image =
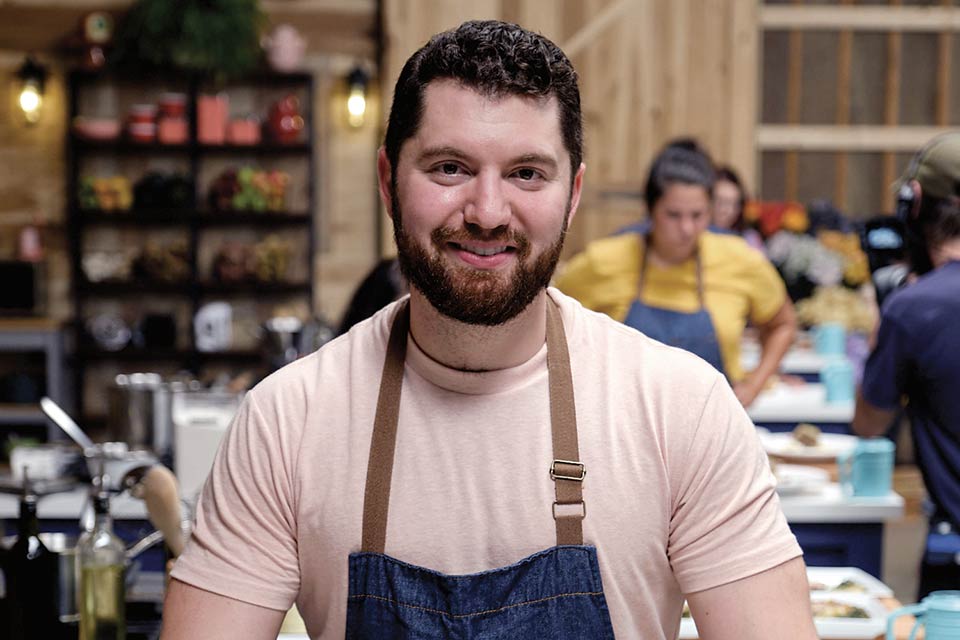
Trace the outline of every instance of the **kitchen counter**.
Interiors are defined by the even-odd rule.
[[[855,408],[854,401],[827,403],[826,398],[826,388],[822,383],[807,383],[796,385],[779,384],[762,392],[748,408],[747,413],[756,425],[778,424],[788,424],[790,429],[799,422],[841,424],[849,424],[852,420]]]
[[[817,492],[780,496],[781,507],[789,523],[807,523],[811,522],[826,523],[832,522],[853,523],[883,522],[900,518],[904,512],[904,498],[893,492],[883,497],[849,497],[844,494],[839,484],[830,482]]]
[[[78,520],[88,492],[87,487],[81,486],[71,491],[45,495],[39,499],[37,508],[38,518],[52,520]],[[143,501],[132,497],[127,494],[112,497],[110,505],[111,515],[117,520],[147,520],[146,508]],[[19,512],[19,496],[0,493],[0,519],[16,520]]]

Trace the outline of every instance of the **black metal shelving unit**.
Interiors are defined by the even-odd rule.
[[[169,363],[195,372],[208,363],[243,366],[259,365],[261,358],[259,351],[239,350],[208,352],[197,350],[191,330],[187,348],[141,350],[130,347],[117,351],[101,350],[86,339],[87,304],[94,299],[130,300],[147,296],[172,297],[189,304],[191,319],[210,297],[269,299],[300,296],[312,301],[315,285],[311,261],[316,248],[313,214],[317,205],[313,182],[316,158],[314,147],[314,84],[312,75],[305,73],[280,74],[269,72],[255,73],[229,84],[274,93],[287,90],[300,94],[305,125],[299,142],[284,144],[266,141],[256,145],[210,145],[197,142],[197,97],[212,90],[205,78],[161,73],[136,77],[103,72],[78,70],[68,73],[68,119],[66,146],[66,213],[72,273],[71,295],[74,307],[75,348],[70,356],[78,414],[85,417],[83,385],[86,371],[93,363],[142,364]],[[187,93],[188,143],[182,144],[139,143],[125,139],[106,141],[84,139],[74,133],[71,124],[80,111],[82,93],[101,84],[133,90],[140,87],[153,92],[160,85]],[[125,211],[98,211],[79,207],[78,191],[84,159],[97,157],[126,159],[151,158],[178,158],[187,165],[195,184],[194,203],[185,209],[133,209]],[[306,238],[306,279],[297,281],[221,283],[205,280],[198,259],[201,236],[230,229],[252,229],[262,231],[277,228],[302,229]],[[145,234],[168,229],[182,229],[188,242],[189,278],[179,282],[110,281],[89,282],[83,271],[84,236],[100,229],[141,229]],[[306,162],[306,210],[266,212],[240,211],[211,211],[201,206],[207,186],[199,183],[204,162],[232,157],[239,160],[253,158],[265,168],[280,158]]]

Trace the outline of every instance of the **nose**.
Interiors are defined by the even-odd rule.
[[[510,219],[511,212],[500,176],[492,172],[478,174],[474,181],[474,188],[464,211],[464,218],[465,222],[481,228],[490,230],[507,225]]]
[[[684,237],[688,239],[696,235],[697,229],[697,222],[691,217],[685,217],[681,220],[680,227],[681,231]]]

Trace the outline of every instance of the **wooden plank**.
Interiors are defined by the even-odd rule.
[[[937,88],[935,110],[935,121],[938,126],[945,126],[949,123],[950,113],[950,97],[951,59],[953,38],[951,33],[943,32],[938,35],[938,59],[936,84]],[[953,0],[942,0],[942,5],[949,6]]]
[[[802,95],[803,51],[803,33],[795,29],[789,32],[788,57],[787,103],[787,124],[796,125],[800,120],[800,115]],[[785,157],[785,175],[784,196],[786,200],[797,200],[799,189],[799,160],[796,153],[788,152]],[[793,0],[796,4],[802,0]]]
[[[737,168],[749,191],[754,192],[759,186],[758,164],[755,142],[756,126],[759,120],[760,62],[760,50],[759,31],[756,24],[758,8],[757,2],[731,2],[727,29],[730,77],[730,91],[727,99],[730,106],[728,118],[729,128],[728,158],[730,163]]]
[[[889,32],[887,36],[887,70],[884,89],[884,123],[889,127],[895,127],[899,121],[899,113],[901,86],[902,52],[902,45],[903,35],[897,32]],[[885,150],[882,156],[882,178],[883,184],[891,184],[896,176],[896,162],[894,154],[891,150]],[[882,202],[884,210],[893,210],[894,204],[893,195],[885,192]],[[891,4],[899,5],[902,0],[891,0]],[[912,148],[919,148],[919,144]]]
[[[669,46],[667,80],[667,99],[669,107],[669,125],[665,135],[669,137],[688,133],[689,118],[688,113],[690,103],[687,83],[691,73],[690,64],[690,50],[688,38],[689,28],[690,0],[675,0],[669,4]]]
[[[926,126],[868,125],[844,126],[830,125],[762,125],[758,126],[757,139],[758,148],[762,151],[784,150],[791,151],[901,152],[913,152],[935,136],[953,129],[947,127]]]
[[[618,0],[604,9],[565,42],[560,46],[569,57],[576,55],[600,36],[619,19],[634,0]]]
[[[846,6],[798,5],[763,5],[760,10],[760,27],[767,30],[842,30],[896,32],[939,32],[960,30],[960,9],[952,7]]]
[[[842,30],[838,37],[836,94],[837,92],[835,123],[841,126],[850,124],[852,45],[853,33],[849,30]],[[846,152],[838,152],[835,157],[834,204],[842,210],[848,210],[847,184],[848,174],[848,158]],[[844,6],[852,5],[852,0],[841,0]]]

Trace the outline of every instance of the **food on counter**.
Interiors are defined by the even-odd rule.
[[[799,423],[794,429],[792,433],[795,441],[806,447],[814,447],[818,445],[820,440],[821,430],[815,425],[808,423]]]
[[[868,593],[868,588],[856,581],[851,579],[846,579],[838,584],[832,586],[822,582],[817,582],[811,581],[809,584],[809,591],[827,591],[853,593]]]
[[[809,326],[814,326],[828,322],[837,322],[843,324],[848,332],[858,331],[869,334],[874,328],[876,321],[875,311],[857,291],[841,286],[822,286],[817,288],[812,296],[796,303],[797,318],[800,323]]]
[[[853,605],[833,600],[820,600],[811,602],[814,618],[857,618],[861,619],[870,618],[870,615],[863,608]]]

